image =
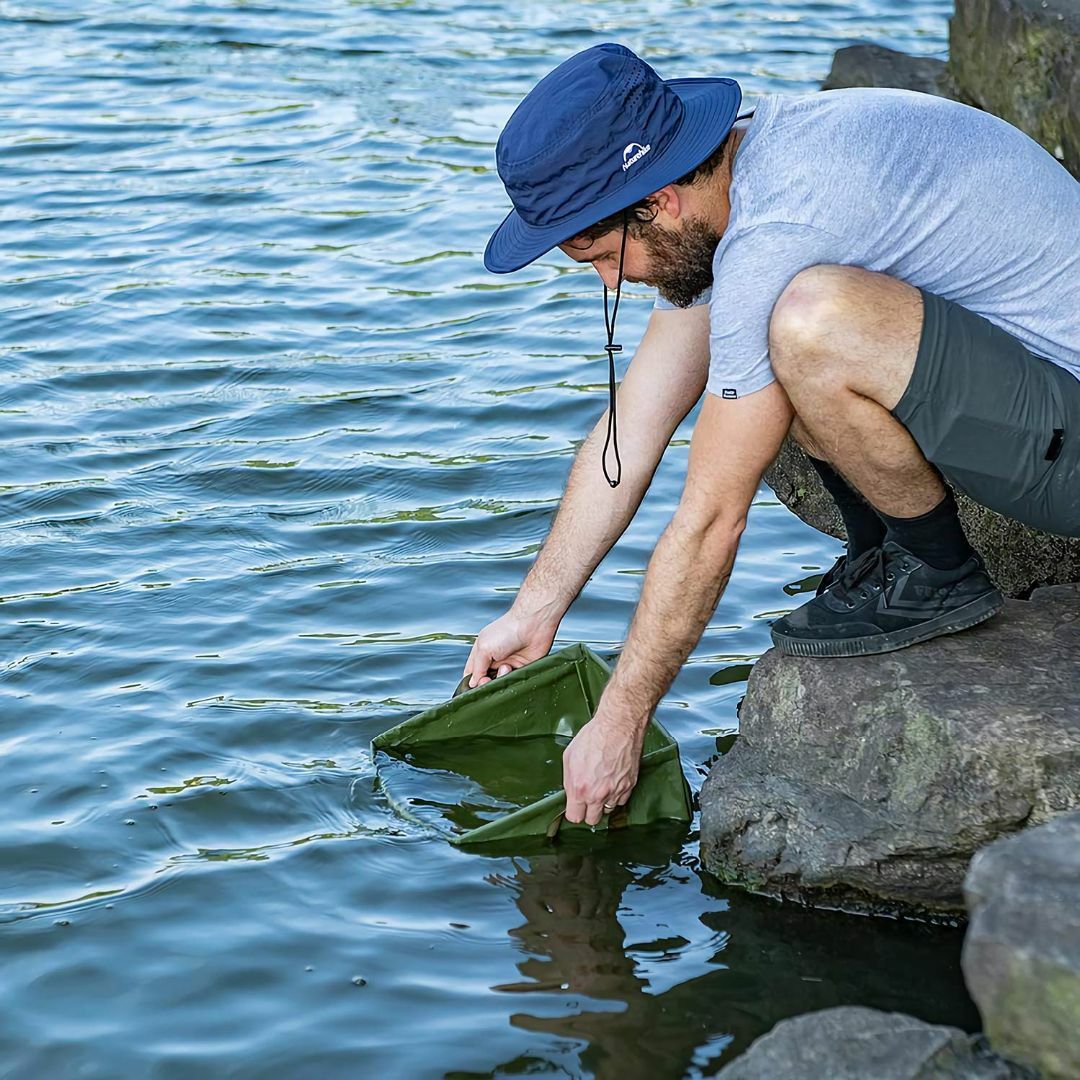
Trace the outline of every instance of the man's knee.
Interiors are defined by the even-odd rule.
[[[852,317],[860,287],[866,285],[866,278],[879,276],[859,267],[826,264],[807,267],[795,275],[784,289],[773,308],[769,328],[770,359],[775,372],[781,383],[820,369],[834,359],[842,359],[840,328]]]

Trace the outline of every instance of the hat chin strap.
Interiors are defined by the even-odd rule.
[[[619,258],[618,273],[614,304],[609,316],[608,287],[604,283],[604,310],[607,342],[604,347],[609,361],[609,404],[607,432],[602,457],[602,465],[605,477],[612,488],[617,487],[621,481],[622,466],[618,448],[618,440],[616,401],[616,376],[614,354],[622,351],[622,346],[613,342],[615,326],[621,295],[621,285],[623,278],[623,267],[628,227],[627,211],[623,210],[623,227]],[[607,462],[609,446],[613,449],[616,469],[614,478],[609,472]]]

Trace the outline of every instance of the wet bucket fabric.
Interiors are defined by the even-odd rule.
[[[471,745],[487,756],[504,740],[536,740],[547,745],[566,742],[591,719],[611,671],[606,663],[580,643],[550,655],[426,711],[376,737],[371,746],[378,766],[380,753],[403,759],[414,755],[433,765],[430,750],[438,754],[445,746],[448,758],[458,762],[469,760],[460,752]],[[653,717],[645,731],[638,782],[627,804],[602,819],[598,829],[648,824],[665,820],[688,822],[691,817],[690,791],[679,762],[678,745]],[[519,786],[536,779],[535,799],[476,827],[449,832],[448,839],[457,846],[555,835],[561,830],[588,830],[590,826],[564,822],[565,791],[545,791],[543,768],[532,774],[519,755],[507,755],[525,775],[514,777]],[[551,787],[550,767],[545,776]]]

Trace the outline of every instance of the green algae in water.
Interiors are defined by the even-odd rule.
[[[455,832],[471,830],[562,790],[562,753],[571,738],[557,735],[535,735],[513,738],[486,736],[421,743],[389,755],[380,771],[383,790],[392,803],[409,816],[440,828],[449,825]]]

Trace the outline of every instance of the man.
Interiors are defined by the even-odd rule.
[[[1045,530],[1080,537],[1080,186],[1045,150],[1003,121],[955,102],[897,90],[840,90],[799,98],[764,98],[748,125],[736,125],[740,88],[730,79],[663,80],[628,49],[608,43],[579,53],[543,79],[517,108],[499,139],[496,161],[515,208],[490,239],[484,262],[495,273],[519,269],[556,245],[574,261],[591,263],[616,298],[608,323],[609,360],[622,279],[655,285],[661,296],[639,348],[608,411],[578,453],[552,531],[509,612],[480,632],[466,666],[472,686],[530,662],[549,651],[562,615],[633,516],[675,427],[707,390],[694,432],[685,487],[675,515],[655,548],[622,656],[593,717],[563,753],[568,820],[596,823],[632,793],[646,720],[701,635],[726,585],[754,491],[789,430],[810,456],[845,518],[849,547],[814,599],[772,626],[776,646],[799,656],[844,656],[882,652],[966,628],[993,615],[1003,602],[961,529],[947,480],[987,506]]]

